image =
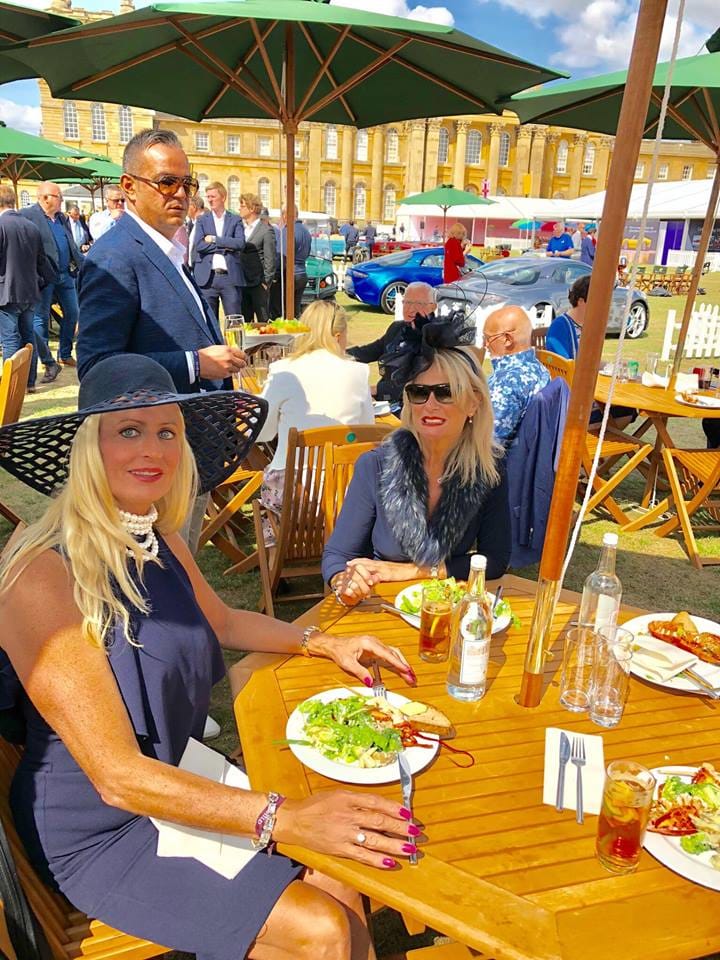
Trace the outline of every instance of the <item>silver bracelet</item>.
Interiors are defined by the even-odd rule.
[[[251,840],[252,847],[257,851],[263,850],[268,847],[272,840],[272,833],[276,822],[278,806],[282,803],[285,798],[281,795],[275,792],[270,792],[268,795],[268,804],[258,821],[261,825],[261,831],[258,837]]]

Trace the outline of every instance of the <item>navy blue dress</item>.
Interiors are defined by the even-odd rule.
[[[192,859],[156,857],[157,832],[149,819],[106,805],[62,742],[23,694],[22,701],[27,723],[27,743],[11,789],[11,803],[17,828],[32,861],[46,881],[60,889],[75,907],[127,933],[210,960],[237,960],[244,957],[280,895],[303,868],[283,856],[260,853],[231,881]],[[164,542],[160,540],[161,567],[153,562],[145,565],[145,592],[153,607],[149,616],[134,615],[133,634],[140,647],[128,645],[119,626],[108,651],[110,664],[143,754],[177,766],[190,736],[201,740],[212,686],[225,675],[220,644],[196,601],[187,573]],[[9,664],[5,655],[2,683],[7,687]]]

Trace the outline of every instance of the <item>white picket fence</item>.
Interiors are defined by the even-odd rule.
[[[692,313],[683,352],[683,358],[720,358],[720,305],[700,304]],[[682,321],[676,319],[676,311],[672,308],[668,312],[661,358],[664,361],[670,360],[674,355],[677,342],[677,335]]]

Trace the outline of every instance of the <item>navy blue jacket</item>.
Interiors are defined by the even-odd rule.
[[[16,210],[8,209],[0,217],[0,307],[10,304],[15,305],[30,306],[36,304],[40,298],[40,290],[55,278],[55,273],[44,251],[40,233],[36,226],[26,218],[20,216]]]
[[[510,565],[515,568],[537,562],[541,557],[555,478],[557,459],[564,429],[570,387],[563,378],[556,378],[531,398],[517,435],[506,456],[512,535],[512,549]]]
[[[200,286],[208,286],[212,278],[212,262],[213,254],[222,254],[225,258],[230,282],[236,286],[244,286],[246,282],[243,271],[241,254],[245,246],[245,235],[241,217],[226,210],[223,223],[223,235],[210,243],[205,243],[204,236],[216,236],[216,227],[212,212],[208,210],[196,219],[195,239],[192,257],[194,277]]]
[[[129,214],[125,215],[93,245],[86,258],[81,274],[79,292],[80,318],[77,344],[78,372],[81,379],[95,363],[107,356],[124,352],[143,354],[153,358],[168,370],[179,392],[185,393],[224,386],[231,389],[231,381],[220,382],[194,381],[191,385],[186,352],[200,350],[223,341],[217,321],[198,290],[203,309],[202,313],[171,260]]]
[[[37,226],[41,234],[44,252],[54,270],[53,282],[58,279],[58,272],[59,266],[57,245],[46,215],[38,203],[17,212]],[[57,215],[63,227],[68,240],[70,255],[70,267],[71,273],[79,270],[83,263],[85,258],[75,243],[69,223],[68,217],[60,211]]]

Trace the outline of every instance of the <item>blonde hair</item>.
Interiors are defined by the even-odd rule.
[[[145,562],[161,562],[155,559],[149,560],[122,524],[107,478],[99,446],[100,414],[87,418],[79,427],[70,452],[68,480],[56,499],[52,500],[44,515],[21,535],[0,564],[0,597],[7,592],[36,558],[49,549],[58,547],[72,575],[74,601],[82,616],[82,637],[95,645],[108,644],[114,623],[122,623],[125,637],[131,644],[135,643],[131,633],[131,611],[148,614],[149,608],[129,570],[128,550],[132,551],[140,583]],[[180,459],[171,489],[155,505],[158,512],[157,528],[163,535],[180,530],[196,492],[197,476],[194,456],[183,432]]]
[[[221,182],[217,181],[213,181],[205,186],[205,193],[211,190],[215,190],[219,193],[223,200],[225,200],[227,196],[227,191],[225,187]]]
[[[302,321],[310,327],[309,332],[298,338],[296,346],[290,359],[294,359],[317,350],[323,349],[344,357],[344,352],[335,337],[345,332],[347,328],[347,314],[343,308],[332,302],[319,300],[310,304],[302,314]]]
[[[499,473],[495,462],[503,450],[494,439],[494,419],[488,386],[477,357],[471,346],[453,348],[436,350],[434,362],[439,369],[443,381],[448,383],[456,403],[462,405],[468,402],[472,393],[479,401],[479,406],[472,418],[466,421],[458,443],[450,453],[446,461],[442,481],[457,477],[463,485],[468,486],[480,481],[492,487],[499,483]],[[414,428],[412,420],[413,405],[406,401],[403,405],[401,416],[402,426],[411,431],[422,448],[422,442]]]
[[[448,232],[448,236],[455,237],[459,239],[463,238],[467,235],[467,231],[464,225],[459,222],[457,222],[451,226]]]

